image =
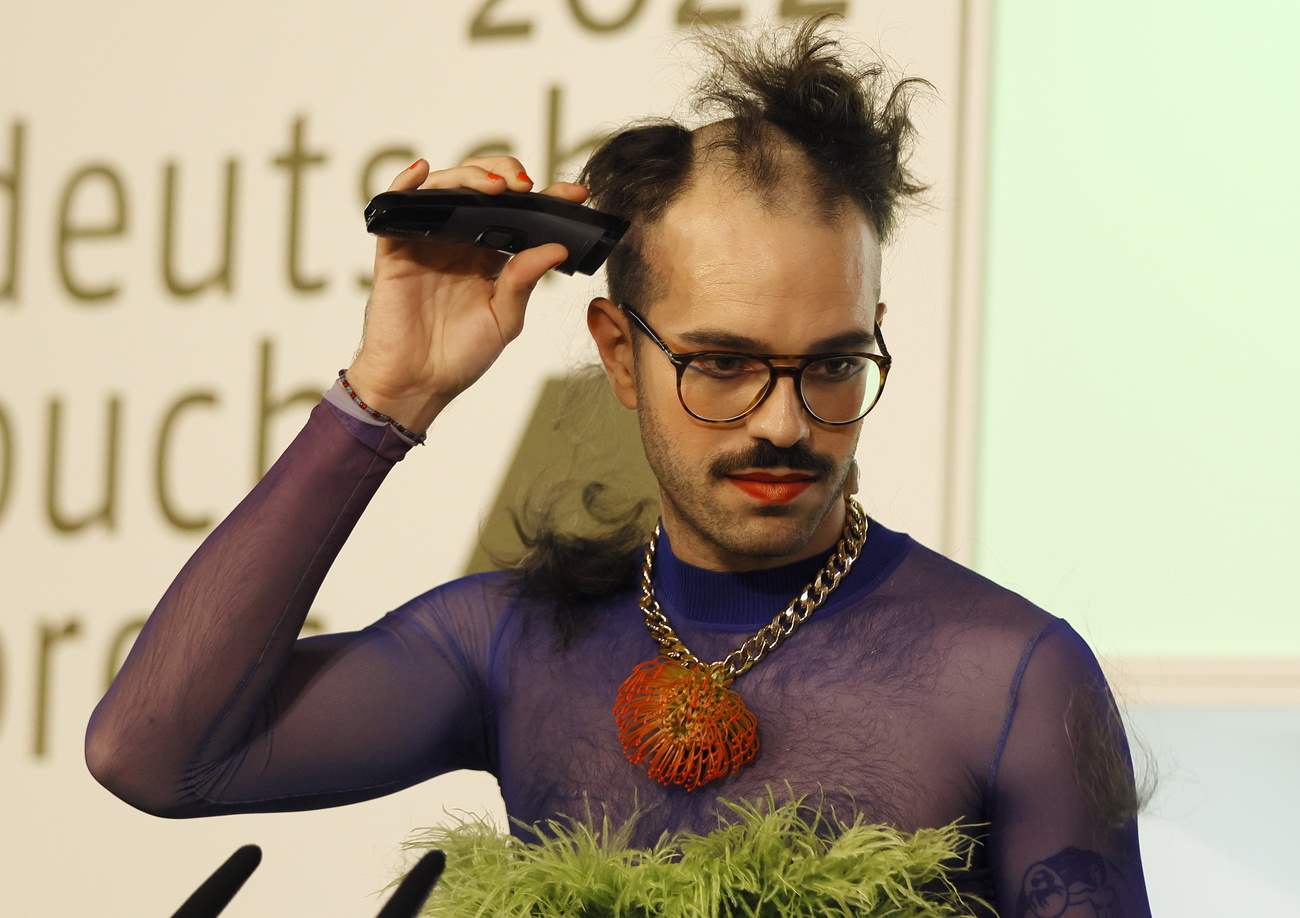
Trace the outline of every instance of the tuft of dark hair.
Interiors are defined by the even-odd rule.
[[[807,191],[826,217],[836,217],[845,198],[860,207],[883,242],[893,232],[898,202],[920,194],[927,187],[909,172],[906,162],[916,135],[909,108],[917,90],[934,87],[922,78],[906,78],[895,82],[880,60],[853,64],[843,52],[840,41],[824,32],[828,16],[806,20],[791,31],[754,44],[722,32],[705,34],[699,39],[716,60],[715,67],[697,89],[696,109],[719,117],[713,124],[720,136],[706,143],[709,151],[727,150],[755,190],[777,203],[780,190],[794,178],[808,183]],[[781,155],[786,144],[793,143],[812,167],[802,175],[792,176]]]
[[[793,27],[752,36],[705,32],[698,40],[714,63],[695,91],[694,110],[709,120],[694,131],[671,119],[636,123],[608,137],[593,153],[579,178],[591,191],[592,205],[630,220],[632,227],[606,263],[609,292],[613,302],[648,305],[660,292],[642,254],[644,239],[673,201],[688,189],[702,163],[726,156],[730,170],[774,210],[790,199],[810,200],[820,217],[833,220],[850,202],[864,213],[883,243],[895,229],[900,202],[920,195],[927,187],[906,167],[916,132],[908,110],[918,92],[934,88],[920,78],[894,79],[880,60],[852,61],[828,29],[829,16],[820,16]]]
[[[653,276],[642,255],[646,232],[657,223],[669,205],[686,186],[693,161],[694,138],[692,132],[677,122],[661,120],[631,126],[607,138],[595,151],[581,173],[579,181],[591,190],[591,204],[598,209],[624,217],[632,225],[606,261],[606,275],[610,299],[617,304],[643,303],[658,293]]]
[[[1096,813],[1103,826],[1117,828],[1130,825],[1147,805],[1154,794],[1158,780],[1157,775],[1148,769],[1139,780],[1135,779],[1135,769],[1119,709],[1109,689],[1103,681],[1077,688],[1071,699],[1067,717],[1068,735],[1075,753],[1074,763],[1076,783],[1088,804],[1089,813]]]
[[[581,490],[582,525],[566,524],[563,503],[569,492],[559,489],[541,501],[534,501],[512,514],[515,530],[526,551],[513,565],[522,595],[546,600],[553,611],[553,624],[561,646],[566,648],[582,631],[593,604],[616,593],[633,588],[637,582],[644,548],[651,530],[652,506],[649,500],[630,502],[613,496],[608,486],[600,482],[589,482]]]

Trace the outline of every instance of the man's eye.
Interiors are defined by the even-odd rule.
[[[861,372],[868,361],[864,358],[850,355],[844,355],[821,360],[809,365],[805,372],[806,376],[810,375],[819,381],[828,382],[834,382],[847,381],[854,378]]]
[[[766,368],[761,362],[742,355],[724,354],[710,354],[694,357],[690,365],[691,369],[715,379],[733,379],[757,372],[766,372]]]

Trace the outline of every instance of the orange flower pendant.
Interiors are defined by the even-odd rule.
[[[730,681],[715,667],[702,666],[688,667],[663,656],[637,665],[619,690],[613,709],[626,755],[633,764],[647,764],[649,776],[664,785],[679,784],[689,792],[708,782],[734,772],[754,758],[759,748],[756,718],[729,685]]]

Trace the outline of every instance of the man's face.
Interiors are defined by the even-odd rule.
[[[636,304],[672,351],[680,352],[713,349],[775,354],[870,350],[879,294],[880,246],[865,217],[853,206],[831,224],[799,212],[775,214],[727,181],[710,182],[706,174],[669,209],[646,243],[646,258],[663,282],[663,296],[652,303]],[[723,424],[703,422],[690,416],[677,400],[675,368],[659,348],[643,336],[635,352],[637,404],[646,455],[660,485],[664,521],[676,553],[692,563],[713,569],[734,570],[764,567],[800,559],[831,548],[843,531],[842,491],[862,423],[834,427],[813,419],[801,405],[791,378],[782,377],[764,403],[742,420]]]

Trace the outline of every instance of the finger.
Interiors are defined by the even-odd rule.
[[[497,280],[493,296],[493,302],[502,323],[502,330],[508,340],[516,336],[522,327],[524,310],[530,295],[538,282],[545,273],[562,263],[568,256],[567,248],[557,242],[525,250],[512,258],[503,269]]]
[[[467,159],[463,165],[476,165],[502,176],[511,190],[520,191],[526,191],[531,190],[534,184],[522,163],[513,156],[500,155],[491,157],[478,157]]]
[[[404,191],[419,187],[429,173],[429,164],[422,158],[416,160],[413,164],[396,176],[390,184],[388,191]]]
[[[459,166],[431,172],[421,184],[421,188],[467,188],[493,194],[499,193],[507,188],[508,184],[503,176],[477,164],[466,164]]]
[[[579,184],[566,182],[557,182],[544,189],[541,193],[559,197],[577,203],[584,203],[591,192],[584,186]]]
[[[429,175],[430,169],[429,165],[425,159],[420,158],[396,176],[390,184],[388,191],[405,191],[419,188]],[[376,241],[376,258],[381,259],[387,257],[410,243],[402,239],[387,237],[378,237]]]

